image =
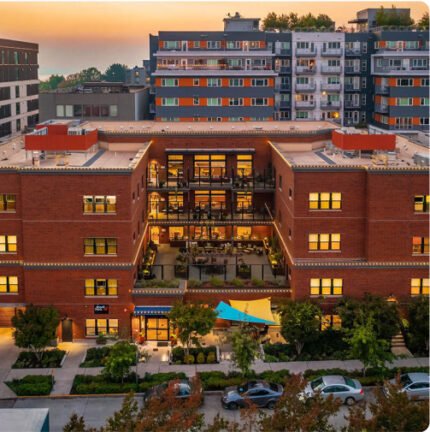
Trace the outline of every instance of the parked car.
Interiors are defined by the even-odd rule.
[[[402,387],[402,391],[406,393],[410,399],[415,397],[420,400],[425,399],[429,399],[429,387],[430,379],[429,374],[425,373],[408,373],[400,375],[400,383]],[[384,384],[383,391],[386,396],[388,393],[388,388]],[[396,379],[391,379],[390,382],[394,384]]]
[[[246,400],[248,399],[259,407],[266,407],[272,410],[283,393],[283,387],[280,385],[260,380],[252,380],[242,385],[229,387],[225,388],[221,401],[223,407],[232,410],[246,406]]]
[[[144,402],[150,401],[154,397],[162,398],[164,393],[169,386],[173,385],[176,392],[175,398],[184,400],[190,397],[193,393],[192,385],[189,380],[182,379],[180,380],[173,380],[153,387],[146,392],[144,396]],[[200,389],[201,395],[203,404],[203,391],[204,390]]]
[[[335,398],[339,398],[348,405],[352,405],[364,398],[364,393],[361,385],[359,381],[355,379],[353,379],[339,375],[327,375],[316,379],[308,383],[304,391],[301,393],[300,398],[304,400],[313,396],[319,391],[323,397],[327,397],[331,394]]]

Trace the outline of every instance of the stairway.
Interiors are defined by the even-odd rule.
[[[403,336],[401,332],[400,332],[392,338],[391,343],[391,350],[394,355],[398,356],[400,355],[408,357],[413,357],[413,356],[410,351],[409,351],[405,345],[405,342]]]

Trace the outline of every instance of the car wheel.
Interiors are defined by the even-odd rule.
[[[267,405],[266,406],[268,409],[273,410],[275,408],[276,402],[274,401],[269,401]]]
[[[238,405],[236,403],[232,402],[230,402],[227,407],[228,407],[229,410],[234,410],[238,409]]]
[[[345,401],[346,405],[351,406],[355,404],[355,399],[352,397],[347,397]]]

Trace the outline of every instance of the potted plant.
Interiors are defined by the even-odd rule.
[[[177,344],[177,339],[176,335],[171,335],[170,338],[170,342],[172,347],[176,346]]]

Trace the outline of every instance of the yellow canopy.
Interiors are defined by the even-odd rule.
[[[229,300],[231,306],[236,309],[242,312],[247,314],[261,319],[267,321],[274,322],[278,325],[280,325],[280,322],[278,314],[273,314],[271,310],[271,298],[263,298],[265,299],[251,300],[245,301],[233,300]]]

